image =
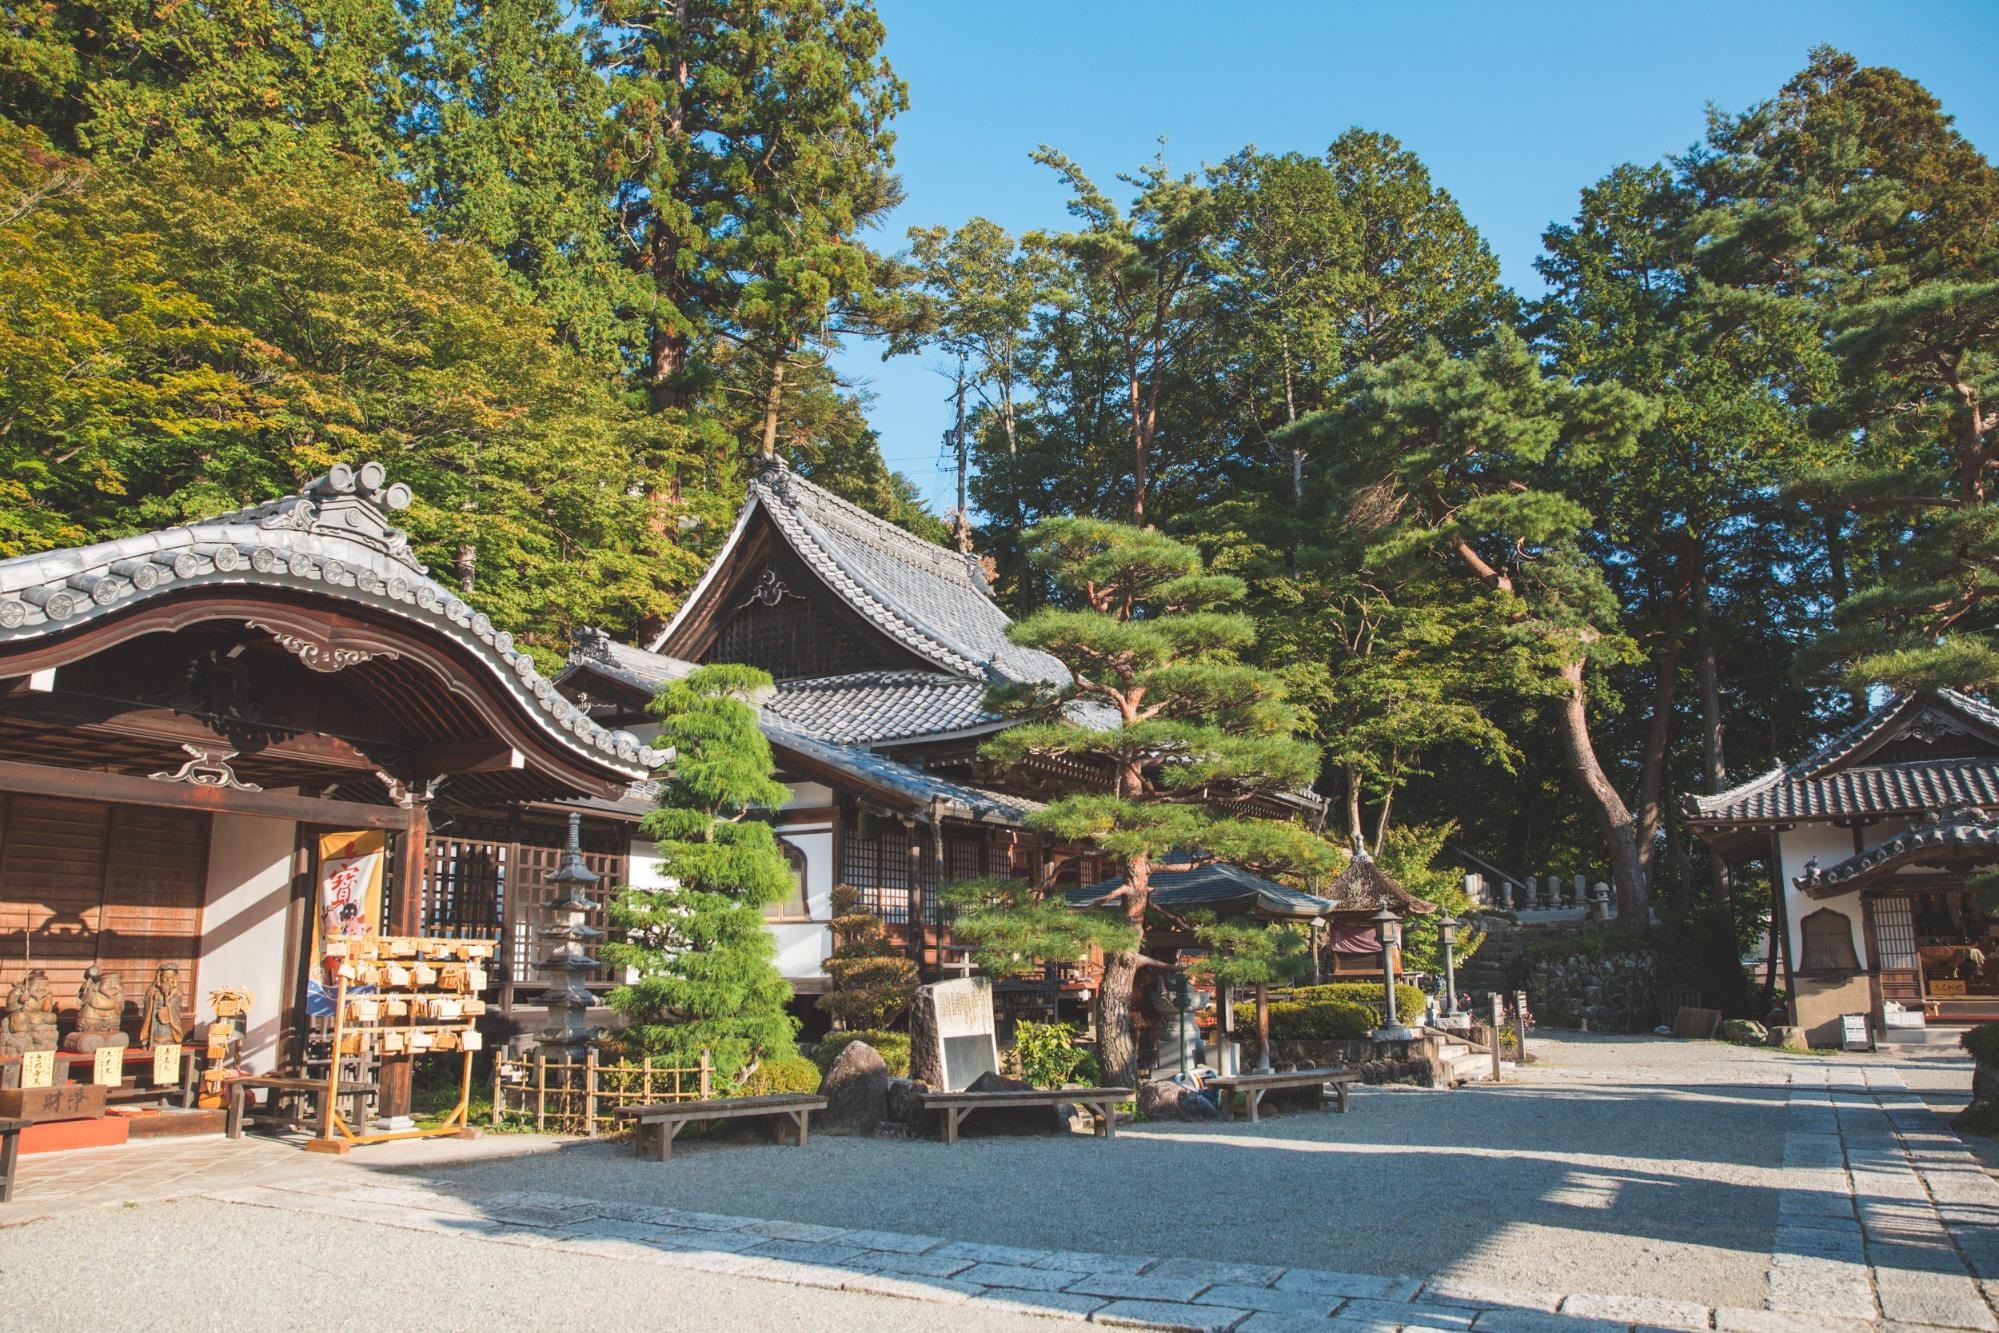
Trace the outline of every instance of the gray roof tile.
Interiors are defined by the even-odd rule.
[[[1809,892],[1844,889],[1854,881],[1885,870],[1959,853],[1999,858],[1999,819],[1989,812],[1972,809],[1956,809],[1890,837],[1879,844],[1821,871],[1814,861],[1808,863],[1805,874],[1796,878],[1798,887]]]
[[[1894,698],[1800,761],[1777,768],[1729,790],[1714,795],[1685,797],[1683,808],[1693,824],[1788,822],[1905,814],[1953,807],[1999,804],[1999,754],[1873,764],[1848,762],[1884,733],[1907,720],[1932,712],[1948,727],[1965,723],[1988,732],[1999,732],[1999,710],[1958,691],[1944,690]]]
[[[983,708],[984,683],[962,677],[919,671],[861,673],[790,681],[779,684],[766,710],[805,731],[842,744],[865,744],[943,734],[997,726],[1005,719]]]
[[[1291,888],[1253,874],[1232,863],[1215,861],[1183,871],[1155,871],[1150,878],[1152,904],[1167,910],[1210,908],[1254,913],[1267,918],[1303,919],[1321,916],[1335,909],[1334,901]],[[1123,883],[1119,878],[1065,891],[1068,903],[1076,908],[1104,905]]]

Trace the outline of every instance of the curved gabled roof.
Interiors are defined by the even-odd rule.
[[[835,496],[773,460],[751,480],[745,505],[725,544],[679,612],[650,647],[661,653],[709,590],[758,511],[765,513],[791,550],[842,600],[901,646],[946,673],[980,679],[1063,682],[1069,675],[1055,657],[1011,643],[1005,636],[1010,619],[992,600],[981,569],[973,557],[938,547]]]
[[[1999,804],[1999,756],[1946,756],[1935,759],[1866,764],[1871,745],[1898,731],[1942,733],[1956,731],[1999,737],[1999,710],[1968,695],[1947,689],[1895,697],[1800,761],[1778,767],[1722,793],[1684,798],[1683,810],[1694,825],[1874,817],[1950,807]]]
[[[200,522],[81,547],[0,560],[0,647],[55,636],[184,590],[252,586],[308,592],[373,608],[422,625],[464,649],[558,746],[634,779],[643,778],[669,758],[626,732],[610,732],[558,693],[511,637],[451,590],[433,580],[410,552],[406,534],[390,525],[385,512],[405,509],[412,499],[406,485],[387,483],[383,467],[371,461],[354,470],[341,464],[297,494]]]
[[[1154,871],[1150,877],[1150,904],[1170,912],[1203,908],[1216,909],[1229,914],[1250,914],[1264,919],[1303,920],[1318,918],[1335,909],[1335,902],[1262,878],[1232,863],[1213,861],[1180,871]],[[1065,891],[1068,905],[1079,908],[1101,906],[1110,901],[1124,881],[1113,879]]]

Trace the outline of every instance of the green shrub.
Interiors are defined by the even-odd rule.
[[[1960,1044],[1980,1064],[1999,1065],[1999,1023],[1985,1023],[1967,1030],[1961,1035]]]
[[[1338,999],[1276,1000],[1269,1005],[1270,1035],[1273,1040],[1350,1040],[1364,1037],[1382,1022],[1379,1008]],[[1256,1041],[1256,1026],[1253,1006],[1239,1006],[1237,1013],[1237,1025],[1233,1035],[1239,1041],[1252,1042]]]
[[[1074,1046],[1075,1031],[1069,1024],[1022,1021],[1017,1024],[1013,1052],[1023,1080],[1039,1088],[1058,1088],[1070,1084],[1100,1085],[1102,1076],[1101,1066],[1094,1052]]]
[[[829,1073],[840,1054],[847,1046],[857,1041],[865,1042],[880,1054],[891,1077],[906,1078],[909,1074],[911,1048],[909,1035],[890,1031],[851,1030],[831,1032],[817,1044],[813,1058],[822,1074]]]
[[[813,1061],[802,1056],[793,1055],[765,1059],[749,1079],[735,1087],[725,1095],[738,1096],[752,1096],[817,1092],[821,1082],[820,1070]]]
[[[1379,982],[1343,982],[1288,989],[1282,994],[1285,1002],[1315,1002],[1334,1001],[1367,1006],[1378,1015],[1377,1024],[1385,1014],[1383,987]],[[1407,1025],[1421,1017],[1429,999],[1421,989],[1408,983],[1398,982],[1396,990],[1398,1018]],[[1242,1014],[1246,1009],[1251,1014],[1249,1020],[1253,1025],[1253,1004],[1240,991],[1237,997],[1238,1023],[1243,1022]]]

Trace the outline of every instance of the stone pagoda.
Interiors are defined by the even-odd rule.
[[[601,909],[589,890],[602,878],[585,865],[580,845],[580,814],[573,812],[569,814],[566,845],[557,869],[546,878],[554,895],[540,905],[549,923],[539,930],[538,937],[553,946],[537,965],[549,984],[534,1000],[546,1009],[548,1023],[536,1033],[539,1053],[552,1058],[581,1061],[598,1032],[587,1024],[587,1014],[594,1001],[586,981],[604,966],[585,951],[585,945],[603,938],[605,932],[586,923],[589,915]]]

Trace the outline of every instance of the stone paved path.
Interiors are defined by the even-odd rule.
[[[210,1207],[281,1210],[299,1217],[423,1233],[477,1247],[529,1247],[545,1257],[571,1254],[953,1306],[1106,1323],[1267,1333],[1290,1329],[1421,1328],[1492,1330],[1668,1328],[1767,1333],[1931,1328],[1999,1333],[1999,1185],[1887,1060],[1787,1060],[1760,1070],[1775,1081],[1783,1156],[1774,1230],[1762,1229],[1770,1250],[1761,1308],[1703,1302],[1697,1278],[1655,1296],[1616,1296],[1617,1274],[1590,1274],[1593,1290],[1478,1285],[1432,1271],[1359,1273],[1284,1264],[1217,1262],[1180,1255],[1110,1254],[907,1233],[877,1219],[864,1226],[691,1211],[710,1202],[667,1208],[561,1179],[565,1159],[554,1141],[506,1139],[385,1146],[375,1154],[334,1162],[271,1141],[194,1140],[26,1159],[22,1193],[0,1213],[0,1225],[32,1245],[34,1220],[126,1200],[207,1199]],[[1474,1096],[1442,1094],[1472,1133],[1485,1114]],[[717,1148],[717,1162],[759,1150]],[[1551,1083],[1549,1109],[1571,1106]]]

